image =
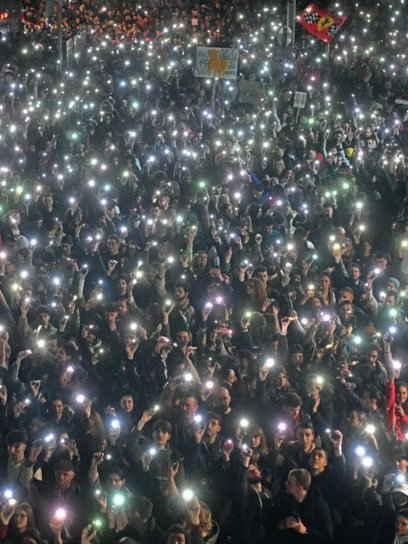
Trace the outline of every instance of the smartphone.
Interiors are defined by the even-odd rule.
[[[300,516],[298,512],[294,511],[288,516],[291,517],[297,521],[298,522],[302,521],[300,520]]]
[[[182,463],[184,461],[184,457],[180,457],[173,455],[170,460],[171,464],[172,465],[176,465]]]

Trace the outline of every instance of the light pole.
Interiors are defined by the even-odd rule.
[[[296,0],[287,0],[287,26],[291,29],[292,33],[292,39],[291,44],[293,48],[295,44],[295,37],[296,15]]]
[[[46,14],[47,24],[50,25],[54,22],[54,0],[46,0]]]

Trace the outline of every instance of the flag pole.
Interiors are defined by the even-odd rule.
[[[328,41],[326,45],[326,49],[327,63],[331,62],[330,61],[330,44]]]
[[[211,98],[211,109],[214,110],[215,104],[216,89],[217,83],[217,79],[214,75],[213,84]]]
[[[58,51],[59,67],[61,75],[63,74],[63,41],[62,18],[62,0],[57,0],[57,17],[58,39]]]

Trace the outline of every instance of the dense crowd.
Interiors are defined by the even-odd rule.
[[[24,31],[0,51],[5,59],[0,78],[0,542],[27,544],[132,544],[367,544],[408,544],[408,191],[408,73],[406,65],[408,11],[404,0],[318,3],[330,12],[349,16],[329,47],[297,26],[295,47],[283,47],[286,2],[210,1],[204,4],[186,1],[62,3],[64,42],[82,31],[87,36],[59,66],[56,22],[46,18],[45,2],[24,0]],[[240,53],[237,80],[216,80],[193,77],[196,45],[237,48]],[[295,91],[307,93],[304,108],[294,107]]]

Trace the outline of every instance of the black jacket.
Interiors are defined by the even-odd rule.
[[[341,507],[344,503],[345,496],[344,491],[344,483],[346,474],[345,461],[343,456],[332,458],[332,465],[327,467],[323,472],[315,476],[312,476],[312,488],[317,490],[321,493],[322,497],[328,504],[332,508]]]
[[[332,541],[334,532],[329,506],[323,499],[319,491],[311,487],[308,492],[305,499],[302,503],[297,502],[294,497],[285,493],[276,502],[276,523],[274,544],[326,544]],[[300,519],[307,529],[307,534],[302,535],[292,529],[279,529],[279,523],[288,517],[295,515],[296,512],[299,515]]]
[[[109,530],[104,533],[100,543],[104,544],[120,543],[123,538],[129,538],[134,540],[141,544],[155,544],[160,543],[164,535],[163,531],[158,526],[154,518],[151,518],[147,523],[146,532],[143,534],[136,529],[128,525],[122,530],[116,533],[115,530]]]

